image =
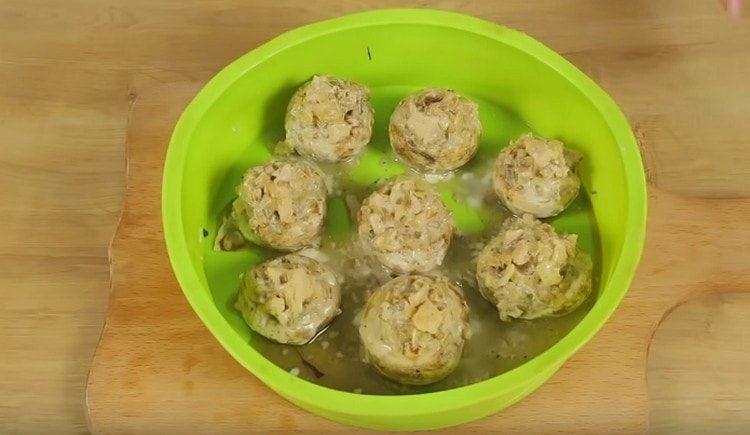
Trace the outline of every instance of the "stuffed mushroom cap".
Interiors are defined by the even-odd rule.
[[[437,88],[424,90],[401,101],[391,116],[389,127],[390,140],[394,150],[412,166],[423,172],[438,173],[451,171],[467,163],[477,151],[481,134],[481,127],[477,104],[450,90]]]
[[[243,277],[236,305],[248,325],[256,332],[276,342],[299,345],[309,342],[340,313],[340,302],[341,296],[340,285],[334,272],[318,261],[303,255],[293,253],[261,263],[246,273]]]
[[[487,244],[480,253],[477,260],[476,278],[482,295],[497,308],[500,319],[504,321],[515,319],[534,319],[542,317],[563,315],[574,310],[588,297],[592,288],[592,263],[590,257],[577,247],[577,234],[558,234],[553,227],[527,214],[520,217],[511,217],[504,222],[501,232]]]
[[[527,134],[514,141],[498,155],[495,165],[493,183],[494,190],[506,207],[517,216],[528,212],[538,218],[554,216],[563,211],[577,196],[581,181],[574,170],[581,156],[576,152],[564,148],[562,142],[555,140],[547,140]]]
[[[436,382],[448,376],[457,366],[461,357],[465,340],[468,334],[468,309],[460,289],[443,276],[404,275],[391,280],[374,291],[366,303],[361,316],[359,332],[368,360],[386,377],[405,384],[420,385]]]
[[[361,153],[371,138],[374,119],[374,113],[370,103],[369,91],[366,87],[351,81],[328,76],[315,76],[312,80],[304,84],[295,92],[288,106],[285,121],[286,141],[299,155],[318,161],[335,162],[345,160]]]
[[[327,190],[324,178],[320,170],[312,163],[300,160],[275,160],[263,165],[249,169],[238,187],[238,198],[233,204],[232,215],[243,236],[254,243],[285,251],[293,251],[319,243],[325,217]]]
[[[443,203],[433,186],[420,179],[413,177],[400,177],[383,185],[364,200],[358,212],[358,234],[363,247],[372,254],[385,266],[398,273],[427,272],[439,266],[446,255],[454,230],[452,215]]]

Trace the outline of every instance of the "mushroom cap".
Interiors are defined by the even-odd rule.
[[[318,261],[303,255],[292,253],[260,263],[243,276],[236,305],[248,325],[256,332],[276,342],[300,345],[308,342],[340,313],[340,302],[341,296],[340,285],[334,272]]]
[[[563,211],[577,196],[580,186],[580,181],[575,171],[576,166],[581,157],[578,153],[564,148],[562,142],[555,140],[546,140],[527,134],[514,141],[497,156],[493,177],[493,186],[496,193],[507,208],[516,215],[529,213],[539,218],[554,216]]]
[[[419,385],[432,383],[447,377],[458,365],[468,333],[468,308],[460,289],[443,276],[405,275],[393,279],[374,291],[363,309],[359,330],[360,335],[368,360],[386,377],[405,384]]]
[[[362,152],[371,139],[374,120],[374,112],[370,104],[369,89],[352,81],[326,76],[314,76],[312,80],[301,86],[293,95],[288,106],[285,121],[286,141],[299,155],[318,161],[334,162],[348,159]]]
[[[454,230],[452,215],[449,210],[443,203],[433,186],[416,177],[400,177],[380,187],[364,200],[358,212],[358,232],[361,243],[384,265],[398,273],[425,272],[432,270],[441,264],[447,252]]]
[[[389,131],[390,140],[394,150],[410,164],[420,171],[438,173],[454,170],[468,162],[477,151],[481,134],[481,126],[477,104],[448,89],[427,89],[406,98],[399,103],[390,118]]]
[[[238,198],[233,204],[232,215],[243,236],[252,242],[280,250],[291,251],[315,245],[319,242],[326,213],[327,188],[321,171],[312,163],[300,160],[275,160],[261,166],[254,167],[248,170],[238,188]]]
[[[527,214],[521,217],[511,217],[506,220],[500,233],[487,244],[478,256],[476,275],[480,291],[485,298],[497,307],[500,319],[506,322],[515,318],[528,319],[567,314],[579,306],[590,294],[592,286],[592,263],[590,257],[577,247],[577,234],[557,234],[553,227]]]

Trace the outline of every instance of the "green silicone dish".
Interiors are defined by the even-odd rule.
[[[509,406],[541,385],[606,322],[627,290],[642,251],[646,217],[646,186],[638,147],[626,119],[611,98],[590,79],[563,58],[526,34],[469,16],[438,10],[376,10],[313,24],[283,34],[234,61],[211,80],[192,101],[178,121],[170,142],[164,170],[162,207],[164,231],[172,267],[188,301],[208,329],[237,361],[281,396],[314,413],[350,425],[393,430],[440,428],[477,419]],[[445,391],[397,396],[356,394],[326,388],[294,376],[263,357],[253,346],[254,337],[228,303],[237,286],[239,271],[267,255],[259,249],[214,255],[211,250],[221,209],[231,200],[233,187],[247,168],[270,158],[271,145],[282,138],[284,110],[294,89],[313,75],[324,73],[348,78],[370,86],[377,115],[374,142],[351,176],[362,183],[401,172],[402,167],[377,165],[387,148],[386,120],[399,98],[424,86],[450,87],[480,102],[485,135],[477,159],[492,158],[508,139],[520,133],[524,125],[541,135],[559,139],[583,152],[582,180],[589,209],[583,217],[567,216],[558,224],[573,229],[591,219],[597,241],[598,286],[593,307],[577,325],[557,343],[523,365],[482,382]],[[477,222],[471,211],[452,204],[459,226],[470,231]],[[327,227],[335,232],[350,224],[334,211]]]

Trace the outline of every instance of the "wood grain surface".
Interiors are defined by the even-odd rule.
[[[144,89],[130,117],[127,141],[129,167],[128,186],[123,216],[112,246],[112,295],[106,324],[89,378],[88,401],[92,430],[104,433],[133,433],[144,427],[162,433],[187,431],[210,432],[282,431],[351,432],[352,428],[319,418],[286,402],[239,366],[206,331],[186,302],[170,270],[163,239],[159,209],[161,169],[167,142],[180,111],[199,87],[196,83],[172,83]],[[669,310],[684,300],[727,290],[726,283],[741,283],[750,290],[746,256],[725,256],[730,252],[750,252],[750,227],[738,225],[750,211],[750,199],[705,199],[680,197],[651,186],[649,201],[649,223],[645,253],[636,280],[615,314],[593,341],[571,359],[551,380],[528,398],[499,414],[449,430],[460,432],[542,433],[551,431],[604,433],[619,432],[633,433],[646,431],[648,420],[646,374],[648,345],[658,324]],[[721,232],[725,237],[711,241],[712,232]]]
[[[716,1],[604,2],[593,1],[417,2],[298,2],[222,1],[207,3],[176,1],[90,2],[8,1],[0,2],[0,199],[0,221],[6,226],[0,237],[0,283],[5,299],[0,309],[0,433],[79,432],[86,430],[83,403],[84,381],[106,308],[108,283],[107,245],[118,218],[124,184],[124,146],[128,113],[154,90],[170,94],[185,83],[178,93],[205,81],[224,64],[282,31],[313,21],[373,7],[425,6],[462,11],[524,30],[563,54],[600,83],[619,103],[641,137],[654,191],[683,208],[679,215],[657,231],[670,233],[679,222],[682,234],[700,235],[700,244],[677,250],[648,272],[672,286],[694,289],[695,293],[747,290],[748,234],[740,231],[745,219],[727,220],[728,216],[743,216],[750,191],[750,110],[746,96],[750,94],[750,34],[747,20],[730,20]],[[750,406],[747,341],[749,297],[738,294],[697,300],[674,311],[657,333],[650,352],[649,387],[652,432],[742,431],[750,426]],[[155,408],[155,421],[174,422],[185,415],[170,412],[176,399],[190,389],[198,402],[208,406],[211,391],[205,392],[194,384],[163,385],[173,396],[147,398],[139,406]],[[200,326],[180,332],[203,339],[206,354],[226,358]],[[211,371],[191,359],[179,367],[188,374]],[[168,268],[165,258],[152,264],[135,264],[163,274]],[[695,210],[708,210],[719,225],[701,223]],[[246,371],[236,371],[229,389],[248,381]],[[157,235],[146,230],[124,235],[154,241]],[[167,315],[179,315],[188,306],[179,298]],[[142,198],[149,212],[158,214],[158,200]],[[222,402],[213,404],[217,420],[225,410]],[[121,412],[120,429],[135,416]],[[158,371],[140,382],[162,380]],[[157,154],[165,143],[153,143]],[[603,332],[581,355],[603,338]]]

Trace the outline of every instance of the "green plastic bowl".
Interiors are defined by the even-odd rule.
[[[629,286],[642,250],[646,216],[646,191],[644,173],[636,141],[623,114],[605,92],[565,59],[523,33],[466,15],[430,10],[381,10],[351,15],[302,27],[284,34],[246,54],[222,70],[199,93],[180,117],[170,142],[163,177],[163,224],[170,260],[184,294],[202,321],[233,357],[270,388],[306,410],[343,423],[378,429],[426,429],[450,426],[489,415],[516,402],[545,382],[572,354],[589,340],[611,315]],[[479,107],[500,107],[543,136],[558,138],[585,153],[581,176],[597,231],[598,289],[594,305],[576,327],[552,347],[517,368],[481,382],[450,390],[415,395],[387,396],[356,394],[325,388],[294,376],[263,357],[251,344],[254,337],[228,303],[238,281],[237,272],[264,257],[260,251],[227,252],[219,264],[212,259],[211,248],[220,210],[231,200],[232,190],[247,167],[269,159],[271,143],[283,138],[283,115],[289,98],[296,87],[321,72],[352,79],[373,88],[378,145],[364,157],[356,174],[363,179],[391,174],[371,162],[386,145],[386,122],[398,98],[420,87],[437,86],[449,87],[482,102]],[[517,125],[491,111],[482,113],[485,142],[506,140],[519,132]],[[487,145],[477,158],[489,158],[508,142]]]

